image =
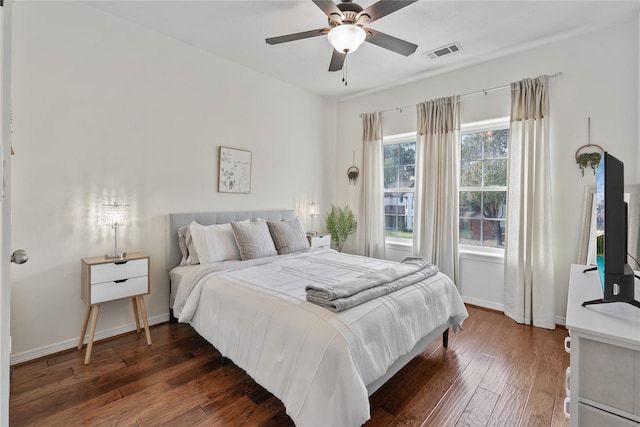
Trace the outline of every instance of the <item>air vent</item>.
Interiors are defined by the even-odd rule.
[[[445,46],[423,53],[423,55],[427,56],[431,59],[435,59],[449,54],[451,54],[459,51],[463,49],[459,43],[455,42],[456,43],[449,44]]]

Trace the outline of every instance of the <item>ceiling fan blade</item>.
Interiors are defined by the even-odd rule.
[[[336,14],[341,16],[342,18],[343,14],[342,13],[335,3],[331,0],[313,0],[313,3],[321,9],[327,16],[331,16],[332,14]]]
[[[415,52],[418,46],[414,44],[375,30],[368,28],[365,30],[369,33],[366,41],[376,45],[400,54],[406,56],[408,56]]]
[[[385,16],[409,5],[417,1],[418,0],[380,0],[362,11],[357,15],[356,19],[360,18],[360,16],[365,15],[369,15],[369,23],[370,23]]]
[[[330,28],[320,28],[322,29],[317,29],[303,32],[290,34],[276,37],[269,38],[265,39],[266,43],[273,45],[276,44],[298,40],[303,39],[319,36],[329,33]]]
[[[330,73],[331,72],[338,71],[342,69],[345,61],[346,55],[345,53],[338,52],[337,50],[333,49],[333,51],[329,68]]]

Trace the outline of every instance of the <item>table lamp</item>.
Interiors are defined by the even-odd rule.
[[[314,225],[315,217],[319,216],[320,212],[320,205],[319,203],[311,202],[308,206],[308,214],[311,218],[311,226],[312,230],[307,233],[309,235],[313,235],[313,236],[317,235],[317,231],[313,230],[314,229]]]
[[[109,259],[122,258],[126,258],[126,252],[118,252],[117,239],[117,233],[119,228],[127,224],[129,220],[129,205],[122,205],[115,203],[108,205],[102,205],[102,224],[110,227],[114,229],[114,252],[105,254],[105,258]]]

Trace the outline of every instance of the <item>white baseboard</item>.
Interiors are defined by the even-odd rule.
[[[504,313],[504,308],[503,304],[500,304],[475,298],[470,297],[462,296],[463,301],[466,303],[482,307],[499,311]],[[566,326],[566,317],[556,316],[555,318],[555,322],[557,325]]]
[[[503,304],[496,303],[491,301],[488,301],[471,297],[462,296],[463,301],[466,303],[486,308],[502,312],[504,312],[504,308]]]
[[[73,348],[77,348],[79,340],[79,336],[72,339],[15,354],[11,354],[10,359],[10,365],[12,365],[25,362]],[[131,323],[123,326],[107,330],[96,332],[93,342],[108,338],[110,338],[125,333],[130,332],[136,329],[135,323]],[[163,323],[169,321],[169,313],[156,316],[148,319],[149,325],[153,325]]]

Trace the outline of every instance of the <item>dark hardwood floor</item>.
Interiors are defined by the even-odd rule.
[[[231,363],[221,366],[221,356],[213,347],[197,335],[190,326],[182,324],[162,324],[151,328],[153,345],[147,347],[144,334],[131,333],[94,344],[90,365],[83,365],[84,351],[72,350],[11,367],[10,423],[12,427],[37,425],[52,426],[292,426],[282,403]],[[551,331],[517,324],[499,313],[468,306],[470,317],[465,321],[463,331],[450,335],[448,350],[436,341],[421,355],[414,359],[371,397],[371,418],[364,426],[568,426],[568,420],[563,413],[564,374],[570,360],[563,348],[563,340],[567,333],[561,328]]]

